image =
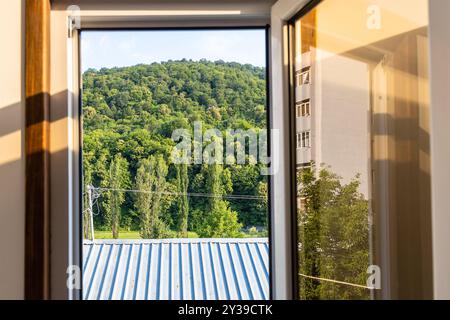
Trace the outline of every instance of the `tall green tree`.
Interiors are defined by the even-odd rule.
[[[168,171],[168,167],[164,158],[160,155],[156,156],[151,156],[147,159],[142,160],[136,174],[136,187],[139,192],[137,193],[135,205],[140,217],[140,229],[141,237],[147,239],[147,238],[156,239],[165,237],[167,235],[168,229],[161,217],[161,201],[166,185],[166,178]]]
[[[218,238],[223,237],[242,237],[240,230],[243,226],[238,221],[238,215],[236,211],[231,210],[227,201],[222,199],[224,188],[222,176],[223,167],[218,164],[210,164],[207,169],[208,175],[207,174],[206,189],[209,193],[208,198],[204,220],[197,233],[202,237]]]
[[[177,204],[178,210],[178,230],[181,237],[188,237],[187,231],[188,225],[189,205],[187,191],[188,193],[188,187],[189,181],[187,164],[181,164],[176,166],[177,174],[178,191],[179,193]]]
[[[222,201],[223,190],[221,172],[222,174],[222,166],[218,164],[212,164],[207,167],[207,172],[206,189],[211,195],[208,199],[206,210],[209,214],[210,213],[218,211],[223,200]]]
[[[365,286],[367,277],[367,268],[369,264],[369,213],[368,202],[359,191],[360,182],[358,176],[346,184],[341,184],[341,179],[327,168],[322,168],[317,175],[314,169],[303,169],[299,174],[300,183],[299,196],[304,204],[299,211],[299,268],[300,280],[299,287],[300,297],[304,299],[366,299],[370,297],[369,290],[354,286],[336,284],[332,282],[319,280],[319,278],[334,280]]]
[[[121,216],[121,207],[125,200],[125,192],[122,190],[129,187],[129,181],[128,162],[121,154],[117,154],[111,162],[106,181],[104,181],[108,189],[105,195],[106,199],[105,204],[105,219],[107,224],[111,229],[113,238],[116,239],[119,237],[119,233]]]
[[[260,196],[264,197],[266,199],[256,200],[251,200],[233,199],[229,201],[232,209],[238,212],[239,216],[239,221],[245,222],[246,227],[254,226],[261,227],[266,227],[267,225],[268,212],[267,205],[267,177],[260,174],[260,166],[254,165],[233,165],[230,169],[233,189],[234,193],[243,195]]]
[[[135,204],[136,210],[140,218],[140,231],[141,237],[146,238],[151,237],[151,218],[152,211],[153,187],[155,183],[154,168],[155,163],[154,158],[148,158],[140,161],[140,165],[137,171],[136,176],[136,190],[138,190],[136,197]]]

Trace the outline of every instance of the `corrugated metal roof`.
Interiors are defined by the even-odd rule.
[[[232,299],[236,300],[269,299],[269,251],[267,238],[245,239],[172,239],[150,240],[107,240],[85,241],[83,251],[83,299],[93,300],[97,299],[166,300],[227,300]]]

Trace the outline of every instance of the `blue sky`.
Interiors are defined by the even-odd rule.
[[[265,66],[265,30],[207,30],[163,31],[83,31],[81,43],[82,57],[82,70],[85,71],[89,68],[116,67],[129,66],[144,63],[160,62],[170,60],[191,59],[197,61],[203,58],[211,61],[220,60],[231,62],[247,63],[257,66]]]

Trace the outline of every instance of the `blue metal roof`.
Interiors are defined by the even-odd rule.
[[[236,300],[269,299],[269,251],[267,238],[249,239],[170,239],[148,240],[105,240],[85,241],[83,251],[83,299],[148,300]]]

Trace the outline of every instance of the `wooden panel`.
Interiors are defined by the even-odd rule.
[[[25,299],[49,299],[50,295],[49,281],[50,277],[50,210],[49,205],[50,201],[49,184],[49,122],[50,58],[50,0],[26,0],[26,64],[25,68],[26,78],[26,127],[25,140],[26,162],[26,228],[25,251]]]

